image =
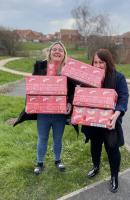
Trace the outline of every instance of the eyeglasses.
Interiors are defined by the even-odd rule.
[[[64,50],[60,48],[53,48],[50,50],[54,52],[58,51],[62,53],[63,51],[64,53]]]

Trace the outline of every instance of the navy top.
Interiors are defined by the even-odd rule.
[[[124,145],[124,137],[122,127],[122,118],[127,110],[129,94],[128,89],[127,83],[125,77],[122,73],[116,71],[116,85],[115,89],[118,95],[118,98],[117,103],[115,109],[115,111],[120,111],[121,113],[116,122],[116,124],[115,128],[117,132],[118,136],[118,145],[120,146]],[[86,138],[86,142],[88,141],[91,136],[91,133],[97,129],[101,129],[98,127],[85,126],[83,125],[81,129],[81,131],[85,134]]]

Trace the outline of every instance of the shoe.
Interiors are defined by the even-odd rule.
[[[99,169],[99,167],[95,167],[90,171],[88,172],[87,176],[91,178],[92,177],[94,177],[97,173],[98,175]]]
[[[43,163],[37,163],[37,165],[34,169],[34,174],[37,175],[41,174],[44,168]]]
[[[110,191],[114,193],[116,193],[118,190],[118,177],[113,176],[110,181]]]
[[[65,171],[65,167],[61,161],[59,160],[60,161],[55,161],[55,164],[58,170],[62,172]]]

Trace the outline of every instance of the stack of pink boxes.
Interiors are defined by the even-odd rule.
[[[74,107],[72,116],[71,120],[72,124],[79,124],[92,126],[96,126],[100,127],[109,128],[110,124],[110,118],[114,112],[115,107],[117,100],[117,94],[115,90],[114,89],[94,88],[88,88],[76,87],[75,92],[73,103]]]
[[[85,125],[103,127],[108,128],[110,123],[110,118],[114,112],[115,106],[117,99],[117,93],[112,89],[105,89],[101,88],[105,77],[105,72],[104,70],[82,62],[76,60],[71,58],[67,59],[67,64],[63,67],[62,71],[62,75],[64,75],[79,82],[80,83],[84,84],[85,87],[76,87],[75,92],[73,103],[74,106],[71,120],[72,124],[81,124]]]
[[[33,75],[25,78],[26,84],[26,112],[31,114],[32,113],[41,113],[60,114],[64,114],[66,113],[67,105],[66,107],[67,101],[66,103],[67,87],[67,78],[64,76],[33,76]]]

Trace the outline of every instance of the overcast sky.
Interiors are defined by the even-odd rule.
[[[49,33],[53,33],[60,30],[62,28],[73,28],[73,19],[71,13],[72,9],[76,7],[86,0],[0,0],[0,26],[8,27],[15,29],[31,29],[35,31],[41,32],[45,34]],[[113,33],[118,34],[122,34],[122,33],[130,31],[130,0],[92,0],[90,4],[91,8],[91,12],[102,13],[107,14],[110,16],[112,24],[114,28]]]

